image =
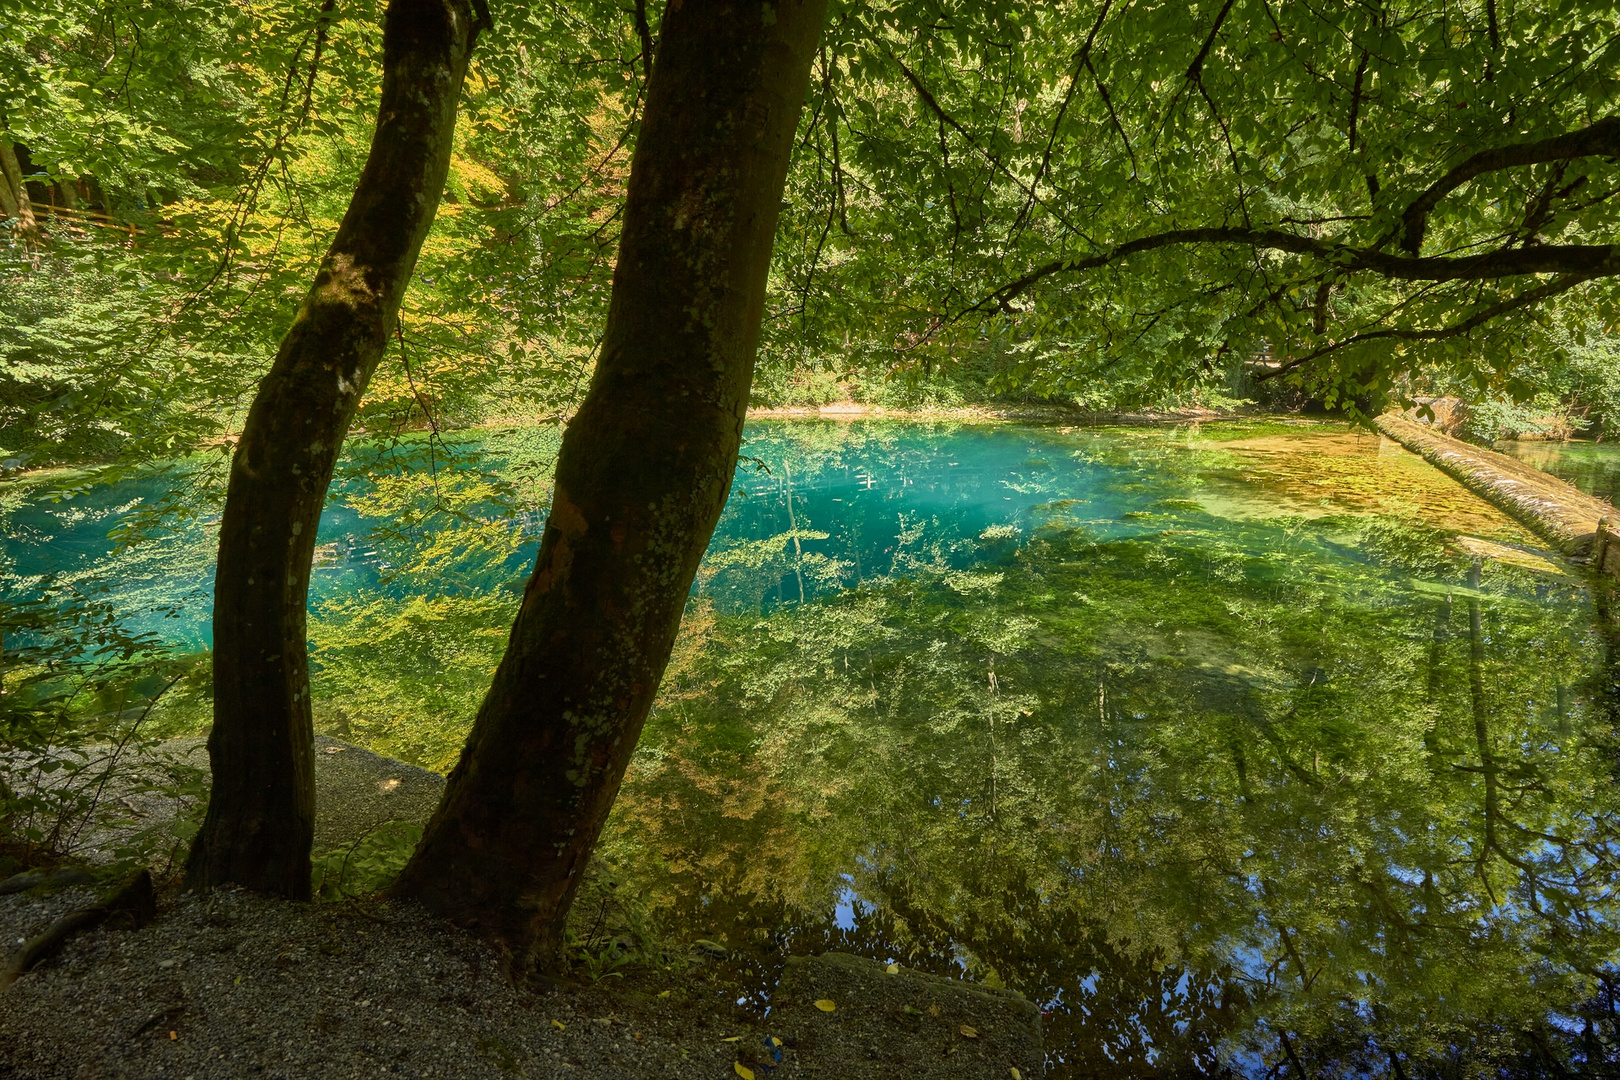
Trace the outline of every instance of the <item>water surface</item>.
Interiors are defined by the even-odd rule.
[[[1596,1073],[1614,1052],[1614,638],[1594,617],[1592,598],[1527,532],[1395,444],[1338,425],[1278,423],[1174,429],[1058,429],[1014,425],[751,423],[735,487],[698,579],[668,672],[599,853],[624,909],[648,934],[720,942],[742,1007],[768,1016],[770,989],[784,954],[837,947],[951,976],[1013,987],[1042,1005],[1055,1076],[1544,1075],[1564,1068]],[[502,646],[545,510],[548,443],[531,433],[489,433],[457,459],[359,458],[323,520],[311,618],[317,724],[386,753],[444,769],[462,737]],[[155,624],[181,647],[205,641],[210,540],[205,524],[110,557],[103,537],[119,509],[155,494],[124,488],[14,513],[9,553],[33,572],[127,571],[129,586],[112,591],[130,619],[158,601],[174,613]]]
[[[1620,444],[1580,440],[1566,442],[1542,441],[1506,441],[1498,445],[1499,450],[1569,482],[1582,491],[1613,503],[1620,499]]]

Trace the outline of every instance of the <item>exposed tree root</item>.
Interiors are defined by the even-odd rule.
[[[13,875],[0,882],[0,896],[42,888],[53,890],[92,883],[95,879],[91,873],[81,867],[70,866],[46,870],[27,871]]]
[[[7,989],[26,972],[61,949],[73,934],[95,927],[115,916],[128,916],[136,927],[143,926],[155,916],[155,897],[150,871],[143,869],[126,881],[109,896],[97,904],[72,911],[58,918],[43,932],[25,943],[0,972],[0,991]]]

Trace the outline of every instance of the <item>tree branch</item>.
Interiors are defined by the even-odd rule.
[[[1085,66],[1092,76],[1101,99],[1107,108],[1112,124],[1119,135],[1131,161],[1133,178],[1139,175],[1139,168],[1132,144],[1121,123],[1108,90],[1093,65],[1088,55],[1085,59]]]
[[[1528,274],[1553,273],[1596,277],[1620,274],[1620,245],[1542,245],[1520,248],[1500,248],[1479,255],[1454,257],[1406,257],[1354,247],[1271,228],[1213,227],[1171,230],[1128,241],[1094,256],[1055,260],[1037,268],[992,293],[967,310],[977,310],[989,304],[1005,308],[1008,302],[1042,279],[1062,272],[1079,272],[1099,268],[1139,253],[1166,247],[1195,244],[1236,245],[1317,257],[1337,264],[1345,272],[1371,272],[1392,280],[1428,281],[1491,280]]]
[[[1077,55],[1077,62],[1063,100],[1053,120],[1050,133],[1040,164],[1030,185],[1031,190],[1015,221],[1011,231],[1016,232],[1034,205],[1034,193],[1038,188],[1048,168],[1063,119],[1076,91],[1081,70],[1090,68],[1089,54],[1094,40],[1109,12],[1113,0],[1104,0],[1097,17]]]
[[[1233,5],[1234,0],[1226,0],[1216,18],[1202,47],[1186,71],[1185,77],[1188,82],[1200,82],[1202,68],[1215,41],[1218,33]]]
[[[995,155],[986,148],[959,122],[945,111],[934,96],[920,79],[898,56],[891,52],[890,56],[916,91],[923,102],[940,120],[961,135],[968,144],[978,150],[988,163],[1036,203],[1049,210],[1058,221],[1076,233],[1084,233],[1080,228],[1039,198],[1035,188],[1017,176]]]
[[[1543,139],[1484,150],[1470,156],[1453,168],[1416,198],[1403,213],[1401,248],[1414,257],[1420,252],[1429,212],[1449,193],[1475,177],[1506,168],[1591,156],[1620,157],[1620,117],[1608,117],[1580,130]]]
[[[641,58],[644,78],[650,76],[653,60],[653,51],[654,47],[647,14],[646,0],[636,0],[634,15],[636,31],[641,45]]]
[[[1378,339],[1419,340],[1441,340],[1465,335],[1493,318],[1562,293],[1591,278],[1578,275],[1564,275],[1554,280],[1483,309],[1459,323],[1432,329],[1387,328],[1354,335],[1322,346],[1307,354],[1254,375],[1255,382],[1268,381],[1328,354],[1356,344]]]

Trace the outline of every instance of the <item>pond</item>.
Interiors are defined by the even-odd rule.
[[[1616,644],[1581,582],[1518,526],[1394,444],[1340,425],[1279,422],[1154,429],[804,422],[751,423],[734,492],[696,584],[676,650],[599,851],[601,875],[646,926],[728,951],[737,1007],[763,1013],[784,954],[835,948],[1018,990],[1041,1005],[1054,1076],[1541,1075],[1615,1055]],[[452,761],[504,639],[543,511],[550,435],[495,432],[429,465],[420,446],[354,462],[327,515],[310,626],[318,726],[391,755],[442,769]],[[107,524],[171,480],[13,511],[11,557],[32,570],[130,579],[113,597],[130,620],[153,602],[173,610],[158,626],[182,649],[205,641],[208,529],[198,525],[109,556]]]
[[[1498,450],[1569,482],[1582,491],[1613,503],[1620,499],[1620,444],[1583,440],[1563,442],[1527,440],[1523,441],[1508,441],[1498,444]]]

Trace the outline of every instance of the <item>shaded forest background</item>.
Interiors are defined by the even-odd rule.
[[[1378,227],[1462,150],[1529,134],[1552,134],[1600,119],[1614,94],[1615,13],[1601,5],[1518,9],[1499,27],[1493,12],[1406,5],[1324,15],[1233,5],[852,4],[834,11],[812,78],[781,217],[754,400],[761,407],[855,401],[911,409],[991,402],[1048,402],[1087,408],[1381,405],[1388,399],[1454,395],[1470,404],[1469,435],[1611,430],[1620,419],[1612,285],[1601,278],[1499,291],[1487,284],[1359,282],[1286,252],[1162,249],[1081,278],[1054,276],[1009,301],[997,291],[1051,257],[1168,226],[1271,219],[1311,236]],[[8,471],[64,462],[147,462],[193,453],[223,457],[353,188],[374,123],[381,8],[368,0],[250,5],[189,1],[146,4],[50,2],[10,17],[0,43],[0,104],[8,198],[27,195],[0,235],[0,460]],[[361,434],[566,419],[585,392],[605,314],[623,197],[658,11],[584,0],[504,7],[473,61],[443,206],[406,300],[398,335],[361,408]],[[1616,170],[1597,155],[1478,178],[1429,222],[1428,244],[1446,251],[1525,247],[1607,230]],[[1365,327],[1453,325],[1488,316],[1462,334],[1359,342]],[[1335,351],[1267,383],[1254,377],[1325,342]]]

